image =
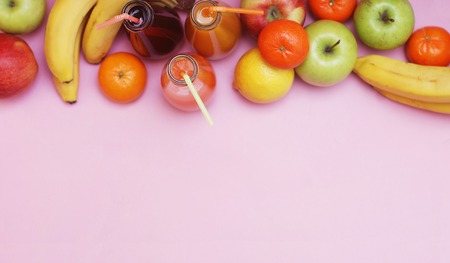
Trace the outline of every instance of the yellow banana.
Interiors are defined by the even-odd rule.
[[[102,23],[121,13],[123,6],[131,0],[117,0],[113,1],[109,0],[99,0],[93,9],[90,16],[85,29],[82,40],[82,51],[87,62],[94,64],[98,64],[108,53],[121,27],[122,23],[116,23],[101,29],[96,29],[97,25]]]
[[[80,58],[81,40],[85,26],[87,21],[87,16],[83,21],[77,32],[77,33],[74,45],[75,46],[73,54],[73,80],[69,82],[62,82],[58,80],[55,76],[52,76],[54,85],[58,93],[64,102],[72,104],[76,102],[78,97],[79,77],[79,66]]]
[[[450,67],[424,66],[406,62],[384,56],[374,55],[370,55],[358,58],[353,71],[363,80],[372,86],[381,90],[410,99],[427,102],[440,103],[450,103]]]
[[[88,15],[93,6],[96,4],[97,0],[56,0],[49,14],[46,29],[44,43],[44,48],[47,64],[54,77],[60,82],[65,83],[69,83],[74,80],[74,54],[75,50],[78,46],[75,44],[78,31],[82,25],[83,21]]]
[[[426,110],[439,113],[450,114],[450,103],[437,103],[422,101],[415,100],[405,97],[390,93],[378,88],[373,88],[376,90],[381,94],[387,98],[393,101],[419,109]]]

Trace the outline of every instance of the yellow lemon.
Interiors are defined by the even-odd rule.
[[[255,47],[244,53],[237,63],[235,68],[234,75],[233,87],[240,92],[241,95],[250,101],[257,103],[268,103],[276,101],[284,97],[288,92],[292,86],[294,80],[295,72],[293,69],[281,69],[273,66],[266,62],[261,55],[259,49]]]

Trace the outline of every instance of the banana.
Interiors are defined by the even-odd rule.
[[[74,45],[75,47],[73,54],[73,80],[69,82],[62,82],[58,80],[55,76],[52,75],[53,83],[58,93],[64,102],[72,104],[77,101],[78,94],[79,80],[79,71],[81,40],[86,23],[88,19],[87,20],[87,16],[83,21],[78,30],[77,33]]]
[[[82,40],[82,50],[86,61],[92,64],[99,64],[109,51],[121,27],[122,23],[116,23],[101,29],[96,29],[97,25],[102,23],[121,13],[123,7],[129,0],[99,0],[93,9],[90,16],[85,29]]]
[[[80,47],[75,44],[77,35],[80,27],[82,27],[83,21],[88,15],[93,6],[96,4],[97,0],[56,0],[49,14],[46,29],[44,43],[44,50],[47,64],[54,77],[61,83],[69,83],[74,81],[74,69],[75,65],[74,60],[74,55],[75,49]]]
[[[377,88],[373,88],[380,93],[380,94],[393,101],[406,105],[416,108],[429,111],[446,114],[450,114],[450,103],[437,103],[422,101],[415,100],[405,97],[401,96],[391,93],[387,92],[384,90]]]
[[[386,92],[404,97],[413,100],[436,103],[450,103],[450,67],[424,66],[406,62],[384,56],[374,55],[370,55],[358,58],[353,71],[363,80],[372,86]]]

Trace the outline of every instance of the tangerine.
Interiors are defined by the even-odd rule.
[[[286,19],[278,19],[280,20],[275,20],[266,25],[261,31],[258,37],[258,47],[263,58],[271,65],[283,69],[292,69],[300,65],[306,58],[309,51],[309,42],[307,33],[303,26],[294,21]]]
[[[103,94],[114,102],[123,103],[128,103],[133,101],[140,97],[145,90],[147,78],[147,72],[146,67],[142,60],[135,55],[127,52],[117,52],[106,57],[100,65],[98,73],[98,79],[100,88]]]
[[[332,20],[340,22],[343,22],[349,19],[352,15],[357,5],[357,0],[308,0],[308,5],[311,12],[313,16],[317,19],[325,19]]]
[[[405,46],[407,59],[411,62],[418,64],[432,66],[446,66],[450,64],[450,35],[445,28],[434,26],[426,26],[415,31],[410,37]]]

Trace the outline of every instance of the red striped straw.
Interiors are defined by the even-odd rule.
[[[111,25],[122,21],[126,19],[127,20],[129,20],[135,23],[137,23],[141,22],[141,19],[132,16],[127,13],[122,13],[122,14],[114,16],[114,17],[96,26],[96,29],[100,29]]]
[[[237,8],[221,6],[211,6],[207,9],[211,12],[218,12],[231,13],[246,14],[253,15],[251,14],[260,15],[264,15],[264,11],[263,10],[259,10],[247,8]]]

